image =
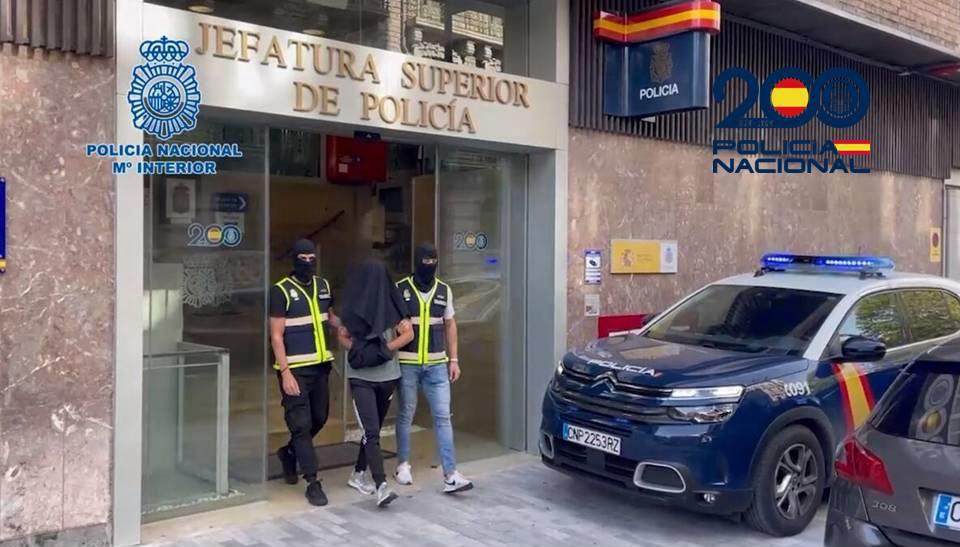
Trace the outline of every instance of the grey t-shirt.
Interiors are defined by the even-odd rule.
[[[401,376],[401,371],[397,357],[394,351],[393,359],[379,366],[356,369],[350,366],[349,361],[347,361],[346,371],[348,380],[354,378],[372,382],[384,382],[399,379]],[[393,329],[389,329],[383,333],[384,340],[391,341],[394,337],[394,333]]]

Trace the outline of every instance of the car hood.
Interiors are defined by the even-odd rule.
[[[692,345],[685,345],[659,341],[639,335],[626,335],[596,340],[583,348],[571,351],[564,357],[564,366],[577,372],[594,376],[613,370],[619,381],[642,386],[665,387],[706,387],[728,385],[750,385],[789,375],[804,370],[809,363],[801,358],[780,354],[739,352]]]

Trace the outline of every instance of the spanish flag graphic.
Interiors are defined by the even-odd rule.
[[[834,140],[833,144],[839,155],[869,155],[871,151],[870,140]]]
[[[810,96],[809,91],[805,85],[799,80],[794,78],[784,78],[775,85],[771,93],[771,104],[776,112],[785,117],[795,117],[803,113],[806,109],[809,103]]]
[[[840,387],[842,399],[842,404],[848,431],[852,431],[864,423],[875,405],[875,399],[866,373],[859,363],[834,363],[833,368],[834,374]]]
[[[712,0],[693,0],[642,11],[633,15],[624,15],[608,12],[598,12],[594,20],[594,35],[598,38],[614,42],[626,44],[644,42],[691,31],[705,31],[714,34],[720,31],[720,5]]]

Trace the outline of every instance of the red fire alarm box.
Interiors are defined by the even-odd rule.
[[[326,176],[328,181],[337,184],[369,184],[387,182],[387,157],[388,145],[381,141],[362,140],[346,137],[326,136]]]

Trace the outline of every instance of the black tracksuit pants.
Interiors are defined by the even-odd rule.
[[[380,431],[390,406],[392,396],[400,380],[393,380],[385,382],[371,382],[354,378],[349,380],[356,412],[363,431],[360,448],[355,467],[355,471],[360,472],[365,471],[369,465],[373,480],[378,488],[386,480],[383,458],[380,443]]]
[[[331,366],[328,362],[321,364],[290,369],[300,385],[300,396],[289,396],[283,391],[281,377],[278,371],[285,421],[292,437],[287,447],[296,457],[302,475],[309,480],[316,477],[318,470],[318,463],[312,440],[321,430],[327,421],[329,410],[329,389],[328,382]]]

